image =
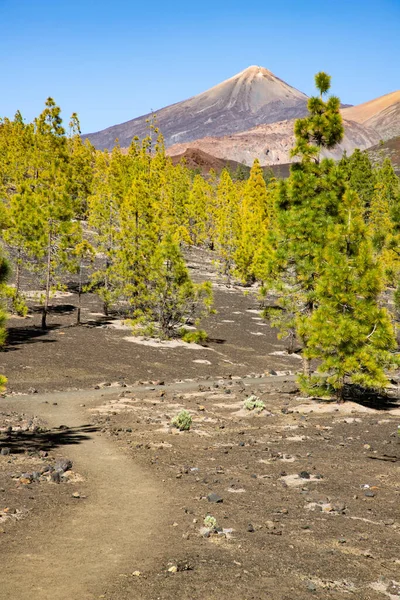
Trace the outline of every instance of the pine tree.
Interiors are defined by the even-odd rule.
[[[21,219],[15,219],[19,212],[20,192],[29,186],[29,181],[33,175],[33,164],[34,132],[32,125],[25,125],[21,115],[18,111],[13,121],[5,119],[0,127],[0,185],[0,191],[3,201],[0,205],[0,227],[3,231],[3,239],[14,254],[15,285],[7,287],[7,295],[11,302],[13,312],[22,316],[26,315],[27,309],[24,297],[20,290],[21,275],[29,258],[27,251],[27,242],[34,232],[34,224],[29,223],[26,215]]]
[[[22,135],[21,147],[18,146],[19,155],[25,157],[18,163],[20,171],[13,174],[13,193],[9,202],[9,220],[10,228],[6,235],[7,239],[17,250],[19,257],[17,261],[17,295],[19,291],[19,270],[24,253],[31,258],[31,264],[43,279],[44,289],[42,300],[42,328],[46,328],[47,316],[51,292],[59,283],[62,272],[69,269],[74,244],[80,239],[80,225],[74,221],[73,203],[69,194],[69,167],[66,140],[59,108],[50,97],[44,110],[31,127],[24,128],[19,117],[14,125]],[[27,147],[29,152],[23,152]]]
[[[149,293],[148,295],[151,269],[150,263],[155,251],[158,238],[158,230],[153,221],[155,213],[146,175],[142,172],[133,180],[130,189],[124,196],[119,208],[116,238],[118,243],[118,248],[113,266],[113,270],[119,282],[121,298],[127,303],[130,312],[135,318],[147,312],[150,306]]]
[[[52,289],[59,284],[61,274],[63,270],[69,270],[75,244],[79,242],[81,237],[80,225],[74,219],[75,215],[72,199],[69,193],[68,170],[68,157],[66,139],[59,108],[52,99],[48,98],[45,109],[35,121],[35,174],[32,194],[27,193],[24,202],[28,197],[32,208],[36,213],[38,226],[33,246],[36,251],[35,255],[37,271],[43,275],[45,288],[44,293],[42,315],[42,328],[46,329],[50,296]]]
[[[189,213],[190,175],[188,169],[182,165],[173,166],[168,160],[165,171],[164,187],[162,193],[161,205],[162,209],[161,231],[165,234],[171,233],[176,241],[179,243],[191,244],[191,240],[189,230]]]
[[[309,116],[296,121],[295,126],[296,143],[292,152],[292,156],[300,156],[301,162],[292,164],[290,176],[287,180],[279,182],[276,194],[277,223],[264,242],[264,270],[258,259],[258,272],[267,289],[273,290],[277,296],[274,323],[281,328],[281,334],[293,338],[293,329],[300,338],[305,350],[308,344],[306,329],[299,329],[296,324],[298,315],[310,316],[316,307],[316,286],[320,272],[320,264],[318,260],[325,243],[326,233],[330,224],[335,222],[345,188],[343,175],[332,160],[320,159],[322,148],[331,148],[343,138],[343,127],[339,110],[340,100],[333,96],[324,101],[323,96],[329,91],[330,77],[320,72],[316,77],[316,86],[320,93],[319,97],[310,98],[308,104]],[[310,363],[307,352],[303,352],[303,369],[305,377],[309,377]]]
[[[77,114],[73,113],[70,120],[69,127],[68,149],[69,155],[69,194],[72,200],[76,216],[82,218],[86,216],[88,208],[88,197],[92,194],[93,171],[95,156],[95,150],[88,140],[83,143],[81,138],[80,123]]]
[[[223,275],[227,278],[228,284],[230,283],[234,267],[234,257],[237,246],[238,210],[239,211],[237,190],[227,170],[223,170],[221,174],[216,194],[215,223],[215,245],[220,261],[220,268]]]
[[[365,218],[368,219],[369,212],[376,182],[376,175],[367,152],[356,149],[350,157],[344,155],[340,161],[339,166],[348,184],[350,189],[354,190],[358,195],[363,205]]]
[[[81,242],[77,244],[74,250],[74,254],[77,260],[76,262],[76,266],[78,274],[78,298],[77,315],[76,324],[79,325],[81,324],[82,295],[84,291],[83,279],[83,275],[85,267],[86,262],[93,263],[95,255],[95,251],[92,245],[86,240],[82,240]]]
[[[93,192],[88,201],[88,225],[95,233],[94,245],[101,258],[98,262],[96,270],[91,275],[91,282],[92,288],[99,296],[103,303],[103,312],[107,316],[111,305],[118,296],[119,283],[115,276],[113,268],[118,248],[117,233],[117,227],[119,215],[119,203],[113,192],[110,180],[110,156],[105,152],[97,152],[95,158],[93,188]],[[112,153],[114,157],[118,150]]]
[[[178,329],[188,322],[200,317],[210,309],[212,303],[211,284],[207,282],[203,284],[193,284],[178,245],[173,239],[172,234],[168,234],[158,246],[151,261],[152,273],[151,289],[152,297],[152,314],[159,326],[161,335],[167,339],[177,334]]]
[[[394,331],[387,311],[379,306],[379,296],[383,281],[378,262],[374,257],[363,218],[363,206],[356,193],[350,190],[344,194],[340,208],[339,222],[330,226],[327,235],[327,242],[321,254],[321,268],[315,291],[317,307],[310,315],[297,315],[297,325],[301,336],[308,340],[304,353],[308,359],[315,358],[321,360],[318,370],[321,375],[301,379],[306,392],[335,394],[342,400],[345,381],[371,388],[383,388],[387,382],[384,369],[400,364],[394,353],[396,346]]]
[[[234,255],[235,265],[236,265],[235,272],[244,284],[251,284],[256,280],[254,260],[259,246],[259,241],[265,234],[268,227],[271,209],[268,205],[269,198],[261,167],[257,158],[254,162],[250,172],[250,176],[244,186],[242,198],[238,213],[238,221],[237,248]]]
[[[311,159],[318,163],[320,158],[322,148],[331,149],[341,141],[344,134],[344,130],[342,120],[340,113],[340,100],[335,96],[330,96],[325,102],[323,98],[330,89],[331,77],[322,71],[315,76],[315,84],[321,95],[309,98],[308,103],[308,116],[304,118],[296,120],[294,130],[296,143],[291,153],[293,157],[298,156],[302,157],[303,162]]]
[[[209,185],[200,175],[195,175],[188,198],[188,226],[191,243],[196,246],[204,244],[209,237],[208,225],[209,219],[210,199],[212,192]]]
[[[385,159],[381,168],[377,169],[376,174],[376,182],[374,192],[371,199],[369,214],[369,230],[375,251],[380,256],[383,267],[386,280],[393,285],[398,281],[400,270],[400,222],[397,217],[400,213],[399,209],[400,205],[400,182],[393,169],[390,159]]]

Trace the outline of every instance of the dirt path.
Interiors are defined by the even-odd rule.
[[[77,508],[66,514],[62,512],[43,523],[33,517],[13,547],[7,547],[7,542],[2,544],[0,600],[70,600],[74,598],[85,600],[98,598],[105,583],[120,573],[141,569],[152,554],[162,532],[163,518],[161,514],[161,501],[162,489],[115,445],[108,441],[98,433],[93,432],[88,439],[64,449],[64,455],[74,461],[74,469],[86,478],[87,499],[77,500]],[[48,395],[6,400],[4,404],[13,409],[33,413],[47,420],[51,426],[66,425],[70,427],[79,427],[87,423],[88,418],[80,404],[93,404],[99,401],[100,393],[91,391]],[[167,501],[163,496],[163,510]],[[52,406],[52,401],[57,401],[57,406]]]

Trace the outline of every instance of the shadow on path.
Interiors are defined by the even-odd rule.
[[[0,435],[0,448],[5,447],[10,449],[11,454],[18,454],[35,451],[47,451],[64,446],[71,445],[76,445],[92,438],[90,434],[98,431],[98,427],[88,424],[70,428],[63,425],[59,427],[48,430],[40,430],[32,432],[16,432]]]

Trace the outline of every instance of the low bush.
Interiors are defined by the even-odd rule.
[[[182,410],[177,416],[172,419],[171,424],[175,427],[179,429],[181,431],[189,431],[192,424],[192,418],[190,414],[187,410]]]
[[[261,411],[265,409],[265,405],[264,402],[254,395],[249,396],[244,402],[244,408],[247,410],[251,411],[256,409],[257,410]]]

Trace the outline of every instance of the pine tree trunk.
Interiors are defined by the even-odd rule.
[[[82,285],[82,264],[81,262],[79,269],[79,278],[78,297],[77,318],[76,324],[79,325],[81,324],[81,305]]]
[[[310,377],[310,373],[311,369],[310,364],[311,366],[311,361],[307,357],[303,356],[303,375],[308,378]]]
[[[340,386],[337,390],[336,392],[337,402],[340,404],[344,403],[344,377],[342,377],[340,381]]]
[[[20,262],[20,249],[18,252],[18,258],[16,262],[16,281],[15,286],[16,292],[16,296],[17,298],[19,294],[20,282],[20,273],[21,269]]]
[[[48,237],[48,251],[47,262],[46,285],[45,300],[44,302],[42,314],[41,327],[44,331],[47,327],[47,316],[48,312],[50,291],[51,273],[51,240],[52,242],[51,233],[50,229]]]

